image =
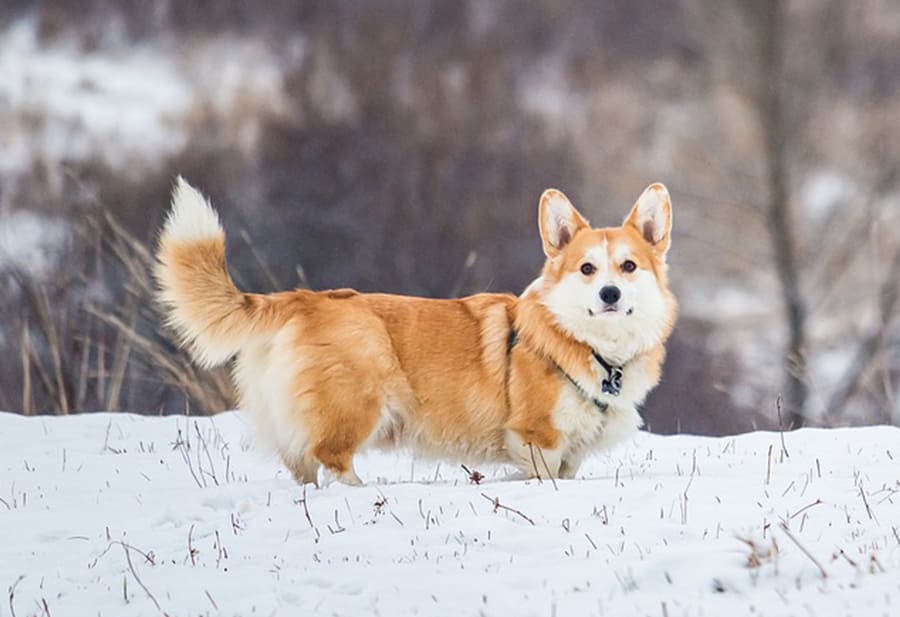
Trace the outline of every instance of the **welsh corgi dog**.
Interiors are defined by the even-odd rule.
[[[409,447],[414,453],[476,465],[489,462],[514,465],[522,478],[573,478],[586,454],[610,447],[633,433],[643,424],[637,408],[660,379],[666,341],[675,323],[676,301],[668,286],[666,256],[671,243],[672,211],[669,193],[661,183],[651,184],[640,196],[620,227],[592,228],[561,191],[548,188],[539,199],[539,229],[546,261],[541,273],[521,295],[486,293],[455,299],[428,299],[341,289],[322,291],[299,289],[265,295],[241,292],[226,269],[224,231],[218,216],[204,196],[179,177],[173,192],[171,210],[160,236],[155,273],[166,321],[201,367],[216,367],[236,356],[232,371],[242,409],[252,414],[259,434],[277,453],[298,483],[318,483],[321,467],[337,480],[354,486],[362,483],[354,468],[354,454],[367,447]]]

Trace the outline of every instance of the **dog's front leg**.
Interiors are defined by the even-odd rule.
[[[582,457],[578,456],[572,456],[571,454],[562,459],[559,472],[559,478],[564,479],[574,479],[582,462]]]
[[[506,430],[506,447],[510,460],[520,471],[524,479],[544,479],[560,477],[560,468],[562,460],[562,448],[554,448],[542,447],[530,441],[526,441],[519,433],[513,430]]]

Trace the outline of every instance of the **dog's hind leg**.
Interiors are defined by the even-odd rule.
[[[318,478],[319,462],[310,456],[292,457],[282,454],[282,461],[289,470],[298,484],[303,485],[311,483],[319,486]]]
[[[351,460],[349,469],[342,473],[337,473],[326,467],[326,478],[325,482],[329,483],[332,479],[349,486],[361,486],[364,484],[356,473]]]
[[[356,472],[353,463],[353,455],[355,450],[348,450],[336,451],[332,448],[334,444],[324,443],[316,450],[316,455],[325,467],[328,472],[339,482],[352,486],[361,486],[363,483]]]
[[[354,486],[363,485],[353,466],[353,456],[368,439],[376,428],[381,406],[380,401],[375,397],[347,400],[351,397],[341,396],[338,400],[332,399],[323,402],[328,403],[314,412],[315,419],[311,424],[309,453],[319,462],[340,482]]]

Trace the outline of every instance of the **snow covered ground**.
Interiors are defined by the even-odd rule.
[[[367,487],[299,488],[276,463],[248,447],[243,417],[232,412],[211,418],[150,418],[119,414],[29,418],[0,413],[0,615],[107,616],[162,615],[652,615],[900,615],[900,428],[805,430],[789,434],[757,433],[730,438],[666,437],[644,434],[610,454],[589,460],[578,480],[552,483],[497,481],[504,469],[480,469],[487,477],[476,486],[458,466],[415,460],[406,454],[369,454],[357,462]]]

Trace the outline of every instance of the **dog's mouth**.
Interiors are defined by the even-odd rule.
[[[612,314],[617,314],[624,313],[627,317],[633,314],[634,310],[633,308],[629,308],[623,311],[617,303],[612,305],[605,305],[601,310],[597,311],[591,308],[588,308],[588,312],[591,317],[596,316]]]

